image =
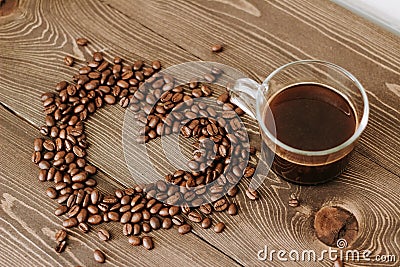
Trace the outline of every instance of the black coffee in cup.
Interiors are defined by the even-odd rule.
[[[274,132],[277,140],[290,147],[302,151],[306,156],[308,152],[322,151],[335,148],[346,142],[354,133],[357,128],[357,120],[354,109],[345,96],[334,89],[321,84],[311,83],[300,83],[282,89],[269,99],[269,105],[272,115],[264,117],[265,123],[270,132]],[[293,182],[304,184],[317,184],[333,178],[342,172],[348,162],[351,150],[346,150],[339,154],[328,155],[321,161],[321,157],[314,161],[310,157],[292,156],[284,150],[276,149],[272,168],[277,174]],[[275,127],[274,131],[268,127]],[[274,123],[270,122],[273,116]]]

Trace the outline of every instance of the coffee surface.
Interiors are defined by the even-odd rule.
[[[298,149],[310,151],[316,151],[329,149],[340,145],[352,136],[356,127],[356,120],[354,112],[347,100],[340,94],[329,88],[319,84],[313,84],[300,84],[294,85],[283,90],[275,95],[270,102],[270,107],[275,121],[276,133],[277,139],[285,144]],[[267,127],[273,125],[269,120],[271,117],[265,119]]]

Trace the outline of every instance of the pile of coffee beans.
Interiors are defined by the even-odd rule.
[[[204,228],[210,228],[213,223],[209,215],[213,212],[227,212],[231,215],[236,215],[238,211],[237,205],[229,200],[240,191],[236,185],[242,176],[251,177],[255,172],[254,166],[246,166],[244,162],[249,153],[254,156],[255,150],[244,141],[248,134],[240,127],[241,123],[237,116],[244,113],[241,109],[229,102],[229,95],[226,91],[216,99],[215,104],[222,106],[223,111],[222,116],[215,119],[216,110],[210,105],[195,102],[195,98],[212,96],[213,90],[206,84],[216,80],[223,72],[213,67],[204,77],[202,81],[191,79],[186,86],[176,86],[174,77],[159,73],[162,64],[157,60],[148,65],[139,59],[132,64],[125,64],[120,57],[115,57],[112,64],[104,58],[102,52],[95,52],[85,66],[80,68],[71,82],[63,81],[56,84],[55,92],[44,93],[41,97],[45,115],[45,125],[39,128],[44,137],[35,139],[32,160],[39,168],[39,181],[53,183],[46,191],[47,195],[59,203],[59,207],[55,211],[55,215],[64,216],[63,227],[68,228],[76,227],[86,234],[93,225],[98,225],[104,222],[118,222],[122,224],[122,232],[133,246],[141,245],[146,249],[153,249],[154,243],[148,232],[160,229],[169,229],[175,225],[179,234],[188,234],[192,228],[189,222],[198,223]],[[103,194],[96,187],[97,183],[95,177],[97,169],[86,160],[88,145],[84,127],[84,123],[92,114],[106,105],[112,105],[117,103],[135,113],[135,117],[142,127],[138,141],[144,143],[161,136],[180,132],[183,137],[193,137],[197,140],[193,145],[193,158],[187,163],[191,171],[177,170],[154,183],[116,190],[112,195]],[[56,250],[61,253],[66,246],[64,230],[60,230],[56,237],[58,244]],[[104,241],[110,240],[111,235],[105,228],[98,231],[99,238]],[[94,257],[97,262],[105,262],[105,256],[101,251],[95,250]],[[221,233],[225,228],[224,222],[219,222],[214,225],[214,232]],[[253,200],[258,198],[258,191],[246,190],[246,196]],[[88,40],[79,38],[79,45],[87,45]],[[72,65],[74,60],[68,57],[67,64]]]

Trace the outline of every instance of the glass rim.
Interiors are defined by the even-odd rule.
[[[290,152],[301,155],[310,156],[324,156],[335,153],[347,147],[356,141],[367,126],[369,115],[369,103],[368,98],[366,92],[364,88],[354,75],[345,69],[335,64],[328,62],[320,60],[300,60],[298,61],[290,62],[278,68],[271,73],[267,77],[257,91],[256,104],[256,116],[263,131],[272,142],[276,145]],[[351,137],[350,137],[344,142],[332,148],[324,150],[314,151],[303,150],[292,147],[278,140],[268,129],[264,123],[262,123],[261,108],[260,101],[263,93],[262,89],[268,90],[268,82],[278,73],[285,69],[294,65],[299,65],[301,64],[320,64],[325,65],[338,71],[343,74],[353,82],[357,87],[362,97],[363,103],[364,105],[361,120],[356,130]]]

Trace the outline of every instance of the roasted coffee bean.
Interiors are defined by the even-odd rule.
[[[142,228],[143,232],[147,233],[151,231],[152,229],[152,228],[149,223],[145,222],[142,224]]]
[[[248,166],[247,166],[244,171],[243,177],[244,176],[246,178],[250,178],[254,175],[255,171],[255,168]]]
[[[32,156],[32,162],[36,164],[38,164],[41,160],[41,153],[37,151],[33,153]]]
[[[79,223],[85,222],[87,220],[88,212],[86,208],[82,208],[76,216],[77,219]]]
[[[101,223],[103,219],[103,217],[97,214],[93,214],[95,215],[90,215],[88,218],[87,222],[90,224],[95,225],[97,225]]]
[[[88,233],[89,231],[89,226],[85,223],[81,222],[80,224],[79,222],[78,229],[84,233]]]
[[[112,95],[108,95],[110,94],[104,96],[104,100],[106,103],[111,105],[115,103],[116,101],[115,97]]]
[[[217,53],[221,52],[223,49],[223,45],[221,44],[215,44],[211,47],[211,51]]]
[[[170,229],[172,226],[172,221],[171,219],[167,217],[168,218],[164,218],[162,222],[162,228],[165,229]]]
[[[130,236],[133,232],[133,227],[131,223],[126,223],[125,225],[124,223],[123,230],[123,235],[128,236]]]
[[[34,141],[34,150],[37,152],[41,152],[43,148],[43,139],[39,138],[36,138]]]
[[[228,214],[233,216],[234,215],[238,214],[237,213],[237,205],[235,203],[231,203],[228,208]]]
[[[189,233],[191,231],[192,227],[188,224],[184,224],[178,227],[178,233],[183,234],[181,235]]]
[[[110,238],[110,233],[105,229],[100,229],[98,232],[98,236],[100,240],[104,241],[108,241]]]
[[[63,227],[68,228],[76,227],[78,224],[78,223],[77,219],[73,217],[74,218],[69,218],[63,221]]]
[[[142,221],[143,217],[143,214],[140,212],[136,212],[131,215],[131,220],[129,220],[133,223],[137,223],[141,221]]]
[[[217,233],[221,233],[225,228],[225,224],[222,222],[217,223],[214,227],[214,231]]]
[[[207,203],[202,205],[201,204],[200,208],[199,208],[202,213],[208,215],[209,213],[210,215],[213,209],[211,204]]]
[[[219,212],[223,211],[227,209],[229,204],[228,203],[226,199],[224,198],[222,198],[218,200],[214,203],[214,210]]]
[[[128,240],[129,243],[133,246],[137,246],[141,244],[141,238],[137,236],[130,236]]]
[[[72,66],[74,62],[74,58],[68,55],[66,57],[65,55],[64,62],[67,66]]]
[[[50,163],[47,161],[43,160],[39,162],[38,165],[41,170],[48,170],[50,167]]]
[[[153,61],[152,64],[152,68],[155,70],[159,70],[161,68],[161,64],[160,61],[156,60],[157,61]]]
[[[91,200],[92,204],[96,205],[99,202],[100,198],[100,194],[98,190],[96,189],[94,189],[91,193]]]
[[[59,230],[55,233],[55,239],[57,242],[61,242],[65,240],[67,236],[67,232],[65,230],[61,229]]]
[[[201,223],[201,227],[205,229],[207,229],[211,227],[212,222],[210,218],[207,217],[203,219]]]
[[[60,206],[56,209],[54,213],[55,213],[56,216],[60,216],[64,214],[68,211],[68,207],[63,205],[61,206]]]
[[[176,215],[180,212],[180,207],[176,206],[171,206],[169,209],[169,215],[172,217]]]
[[[161,227],[161,223],[159,218],[157,217],[151,217],[149,222],[151,227],[152,227],[152,229],[156,230],[160,228]]]
[[[60,242],[58,242],[58,243],[56,247],[55,246],[55,250],[57,253],[61,253],[65,250],[66,246],[66,241],[64,240]]]
[[[119,213],[112,211],[111,210],[108,214],[108,218],[112,221],[118,221],[120,220],[120,216]]]
[[[177,215],[173,216],[172,220],[173,224],[180,226],[184,224],[184,218],[180,215]]]
[[[143,246],[145,249],[150,250],[154,248],[153,242],[151,237],[147,236],[143,236],[142,240]]]
[[[203,219],[201,214],[196,211],[193,211],[189,213],[188,216],[189,220],[190,220],[197,223],[201,222],[202,220]]]
[[[236,186],[232,186],[234,187],[229,188],[227,192],[228,196],[233,197],[238,193],[238,187]]]
[[[68,212],[67,216],[70,217],[68,218],[74,217],[78,214],[80,210],[80,206],[78,205],[73,205]]]
[[[88,44],[88,40],[85,38],[80,38],[76,39],[76,44],[80,46],[86,46]]]
[[[132,214],[129,210],[124,213],[122,215],[120,219],[120,222],[124,224],[130,222],[132,217]]]
[[[103,252],[97,249],[94,251],[94,255],[93,253],[95,261],[99,263],[104,263],[106,259],[106,258]]]
[[[255,200],[259,198],[259,195],[257,191],[255,190],[251,190],[253,189],[248,188],[245,193],[247,197],[251,200]]]
[[[141,225],[139,224],[133,224],[133,233],[131,234],[135,235],[139,235],[141,232]]]

